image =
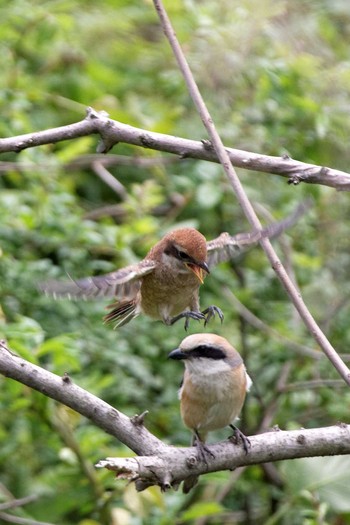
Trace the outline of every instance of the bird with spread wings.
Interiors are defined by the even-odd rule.
[[[40,289],[52,297],[89,298],[114,297],[114,302],[109,306],[110,311],[104,318],[106,322],[113,322],[116,327],[122,326],[141,313],[145,314],[154,319],[159,319],[170,326],[180,319],[185,319],[185,329],[188,327],[189,319],[204,320],[205,325],[216,313],[223,320],[222,311],[213,304],[200,312],[199,297],[199,288],[207,274],[218,264],[230,260],[257,243],[263,238],[275,238],[292,225],[310,208],[310,202],[302,202],[291,215],[279,222],[274,222],[262,229],[232,236],[228,233],[223,233],[215,239],[207,242],[204,236],[194,228],[175,229],[164,236],[148,253],[144,259],[137,264],[131,265],[101,276],[83,278],[78,280],[50,281],[40,284]]]

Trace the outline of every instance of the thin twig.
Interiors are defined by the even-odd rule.
[[[216,129],[212,118],[206,106],[184,55],[176,37],[175,33],[161,0],[153,0],[154,4],[159,16],[164,33],[168,39],[184,78],[193,101],[201,117],[203,123],[210,137],[212,144],[230,182],[245,215],[253,228],[261,230],[261,224],[233,167],[227,152]],[[282,284],[300,315],[309,331],[343,379],[350,387],[350,371],[319,327],[305,304],[300,294],[289,277],[268,238],[264,238],[259,242]]]
[[[162,156],[154,157],[129,156],[113,154],[109,155],[103,154],[87,154],[79,156],[67,163],[57,164],[67,171],[78,170],[86,168],[90,168],[95,161],[100,162],[104,167],[108,168],[118,166],[130,166],[148,169],[157,166],[163,166],[170,164],[178,163],[179,159],[175,157],[167,157]],[[0,175],[1,175],[13,170],[22,171],[28,170],[33,171],[33,169],[42,170],[42,171],[52,169],[52,164],[42,162],[38,163],[19,160],[17,161],[0,161]],[[69,138],[75,138],[74,135]]]
[[[235,471],[231,473],[227,482],[221,487],[217,494],[213,499],[218,503],[222,502],[225,498],[231,491],[239,479],[246,469],[248,467],[238,467]],[[210,520],[210,516],[203,516],[195,521],[195,525],[206,525]]]
[[[324,358],[324,354],[307,346],[298,343],[286,337],[270,326],[265,323],[259,318],[241,302],[229,288],[224,287],[223,292],[228,301],[235,307],[240,315],[252,326],[258,330],[267,334],[271,337],[282,343],[286,347],[300,355],[310,357],[317,360]]]
[[[271,427],[273,421],[275,417],[276,412],[278,411],[281,395],[283,392],[289,376],[291,368],[291,362],[287,361],[281,368],[280,375],[274,395],[270,401],[264,409],[261,420],[258,426],[258,433],[264,432]]]
[[[0,512],[0,520],[2,520],[5,522],[11,523],[15,523],[21,525],[53,525],[52,523],[44,522],[39,521],[28,518],[24,518],[20,517],[10,514],[2,512]]]
[[[35,495],[30,495],[22,498],[16,499],[0,504],[0,511],[8,510],[11,509],[25,505],[34,501],[38,499],[39,495],[33,494]]]
[[[74,159],[67,164],[65,164],[65,168],[69,170],[74,169],[79,169],[89,167],[96,161],[97,161],[107,168],[118,166],[130,166],[143,168],[147,169],[176,163],[180,161],[174,157],[163,157],[165,156],[150,157],[132,156],[113,154],[108,155],[104,154],[85,154],[87,155],[82,155]],[[0,172],[1,170],[1,162],[0,164]]]
[[[321,379],[314,379],[316,380],[303,381],[291,383],[288,384],[283,387],[282,392],[287,392],[303,390],[313,390],[321,388],[325,388],[325,387],[334,389],[335,388],[341,388],[345,386],[343,380]]]
[[[103,497],[104,491],[99,481],[92,463],[89,462],[84,455],[77,440],[71,427],[68,422],[64,412],[59,409],[60,405],[53,415],[50,422],[55,430],[61,438],[66,446],[75,454],[82,472],[89,483],[93,493],[94,493],[94,500],[97,501]]]
[[[124,201],[127,197],[127,193],[126,189],[122,183],[108,171],[106,167],[99,161],[95,161],[92,163],[92,167],[97,176],[106,184]]]
[[[97,220],[102,217],[108,216],[117,218],[121,220],[125,217],[127,213],[125,209],[122,204],[115,204],[113,205],[109,205],[103,206],[87,212],[84,215],[84,219]]]

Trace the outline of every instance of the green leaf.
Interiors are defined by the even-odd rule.
[[[332,457],[326,457],[304,458],[295,460],[291,462],[284,462],[282,469],[285,474],[285,479],[289,489],[292,493],[303,492],[309,492],[317,496],[318,499],[328,504],[331,509],[336,512],[350,512],[350,501],[349,497],[350,477],[350,457],[346,456],[336,456]]]
[[[203,517],[215,516],[223,512],[224,508],[218,503],[214,502],[201,502],[199,503],[193,504],[190,508],[181,514],[181,520],[185,522],[197,519]]]

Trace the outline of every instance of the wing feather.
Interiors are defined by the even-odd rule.
[[[246,233],[242,233],[232,236],[226,232],[211,241],[207,242],[207,263],[210,269],[220,263],[228,261],[239,255],[258,242],[261,238],[268,238],[272,239],[277,237],[285,230],[289,228],[297,222],[301,216],[305,214],[308,209],[313,205],[311,199],[307,199],[297,206],[293,213],[281,221],[274,222],[260,230],[255,230]]]
[[[87,298],[114,297],[125,300],[131,299],[135,297],[140,288],[140,281],[143,276],[152,272],[156,264],[154,261],[145,259],[138,264],[129,266],[113,272],[100,276],[83,278],[76,280],[72,279],[64,281],[48,281],[40,284],[39,289],[47,294],[56,297],[54,298],[66,297],[70,299],[75,298]]]

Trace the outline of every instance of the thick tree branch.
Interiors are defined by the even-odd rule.
[[[197,460],[196,450],[192,448],[181,448],[169,447],[165,455],[161,454],[154,456],[127,458],[108,458],[99,462],[97,467],[104,467],[117,472],[117,477],[133,480],[141,490],[147,486],[159,484],[159,480],[168,480],[168,484],[163,485],[163,490],[178,485],[181,480],[189,474],[189,464],[191,474],[196,475],[225,470],[232,470],[240,466],[260,464],[267,462],[307,457],[350,454],[350,425],[340,424],[336,426],[313,429],[304,429],[292,431],[274,431],[250,437],[251,447],[247,455],[242,448],[227,440],[210,445],[210,450],[215,457],[208,457],[207,464]]]
[[[94,424],[118,439],[136,453],[144,455],[158,453],[167,448],[163,443],[150,433],[141,425],[129,418],[100,399],[74,384],[67,374],[60,377],[45,370],[11,353],[7,347],[5,341],[0,341],[0,373],[5,376],[24,384],[69,407],[91,420]]]
[[[170,44],[193,101],[207,131],[214,148],[241,207],[251,226],[255,229],[261,229],[261,224],[238,176],[231,162],[228,154],[199,90],[177,38],[168,16],[161,0],[153,0],[156,9],[164,32]],[[316,322],[303,300],[300,293],[289,276],[268,238],[261,238],[260,244],[277,276],[310,333],[346,383],[350,386],[350,371],[331,344]]]
[[[118,472],[118,477],[134,480],[139,491],[151,485],[159,485],[164,490],[177,487],[180,482],[190,475],[232,469],[241,466],[302,457],[350,454],[350,425],[341,424],[326,428],[291,431],[274,431],[250,437],[252,447],[246,455],[242,447],[227,440],[210,446],[215,458],[208,457],[207,465],[198,460],[196,448],[178,448],[164,444],[143,427],[143,414],[139,417],[129,418],[106,403],[73,383],[67,375],[60,377],[37,366],[11,353],[5,343],[0,341],[0,373],[42,393],[47,396],[68,406],[89,419],[95,424],[118,439],[138,454],[136,458],[110,458],[100,461],[98,465]]]
[[[80,122],[60,127],[13,137],[0,139],[0,153],[11,152],[19,152],[27,148],[60,142],[94,134],[99,134],[102,139],[102,146],[99,150],[106,152],[119,142],[170,153],[177,155],[183,158],[191,158],[215,162],[219,162],[216,152],[209,141],[196,141],[153,132],[130,126],[120,122],[109,119],[104,112],[98,113],[88,107],[87,117]],[[234,166],[247,169],[281,176],[287,178],[289,183],[296,185],[301,182],[324,185],[340,190],[350,191],[350,174],[339,170],[319,166],[298,161],[286,156],[281,157],[269,156],[232,148],[225,147],[231,162]]]

